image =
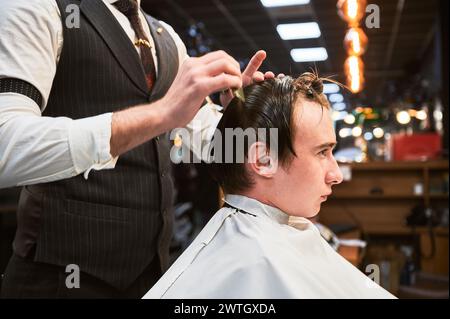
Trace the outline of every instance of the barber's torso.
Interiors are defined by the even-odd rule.
[[[24,256],[33,255],[34,260],[63,266],[77,264],[82,272],[86,272],[119,288],[123,288],[130,284],[155,257],[159,256],[163,270],[167,265],[171,229],[172,181],[170,172],[169,141],[166,135],[162,135],[120,156],[114,170],[91,171],[87,180],[81,175],[60,181],[25,187],[22,192],[18,212],[18,229],[14,244],[15,253]],[[155,19],[148,17],[148,28],[154,43],[158,66],[157,79],[150,92],[147,87],[144,74],[138,53],[124,30],[106,5],[101,0],[57,0],[63,24],[64,42],[48,102],[43,115],[54,117],[64,116],[77,119],[120,110],[132,106],[151,102],[163,97],[176,76],[179,62],[177,47],[167,30]],[[66,9],[69,4],[80,7],[80,28],[68,28],[65,22],[67,16]]]

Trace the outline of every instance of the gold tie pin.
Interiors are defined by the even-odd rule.
[[[151,48],[151,46],[150,42],[144,39],[138,39],[134,44],[136,45],[134,46],[139,46],[144,45],[150,48]]]

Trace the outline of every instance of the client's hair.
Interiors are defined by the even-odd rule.
[[[306,100],[316,102],[322,107],[329,108],[329,103],[323,92],[323,79],[314,73],[307,72],[294,79],[288,75],[281,78],[270,79],[248,86],[243,90],[245,102],[237,96],[231,101],[217,127],[223,137],[225,134],[225,128],[233,129],[240,128],[244,131],[249,128],[256,131],[260,128],[266,128],[266,136],[257,136],[258,140],[265,143],[270,150],[269,128],[278,128],[278,161],[284,167],[288,167],[292,157],[296,155],[293,147],[294,127],[292,121],[293,107],[297,101]],[[250,174],[246,171],[244,163],[234,163],[217,162],[213,160],[209,167],[214,178],[226,193],[234,193],[246,190],[254,184]],[[244,145],[244,155],[247,160],[249,145]],[[222,145],[222,155],[226,152],[224,145]],[[233,140],[233,150],[235,145]]]

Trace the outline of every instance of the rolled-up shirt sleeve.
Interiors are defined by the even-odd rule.
[[[113,158],[110,154],[111,120],[112,112],[92,117],[75,120],[64,117],[55,118],[40,116],[39,108],[33,101],[16,94],[0,94],[0,187],[20,186],[54,181],[69,178],[84,173],[85,178],[92,169],[96,170],[114,168],[118,158]],[[5,107],[6,103],[15,107]]]
[[[2,8],[0,12],[0,29],[2,33],[0,40],[0,78],[12,78],[26,81],[35,87],[42,95],[44,105],[39,105],[27,96],[12,92],[0,93],[0,188],[48,182],[64,179],[83,173],[86,179],[90,170],[113,169],[118,159],[110,155],[111,121],[111,113],[76,120],[64,117],[46,117],[42,115],[49,96],[63,42],[60,13],[54,0],[40,1],[28,1],[24,0],[6,1],[0,0]]]

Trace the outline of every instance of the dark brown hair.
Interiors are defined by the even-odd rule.
[[[266,128],[266,136],[257,136],[258,141],[264,141],[270,150],[269,128],[278,128],[278,160],[281,165],[288,167],[292,157],[296,155],[293,147],[294,127],[292,121],[293,107],[299,99],[317,102],[323,107],[329,108],[329,103],[323,92],[323,79],[314,73],[307,72],[294,79],[288,75],[282,78],[270,79],[248,86],[243,90],[245,102],[237,97],[231,101],[217,127],[221,134],[225,137],[225,129],[229,128],[233,129],[240,128],[244,131],[248,128],[255,129]],[[236,193],[250,188],[253,184],[252,178],[245,168],[245,163],[226,163],[213,160],[209,167],[212,175],[226,193]],[[249,145],[244,145],[245,158],[247,158]],[[225,145],[222,145],[222,155],[226,152]]]

